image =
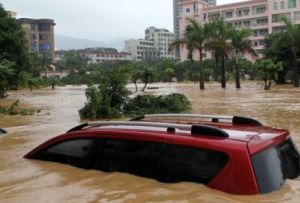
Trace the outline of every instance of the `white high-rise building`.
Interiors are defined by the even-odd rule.
[[[155,27],[150,27],[145,30],[145,39],[135,39],[129,40],[125,42],[125,51],[131,53],[132,56],[134,60],[143,60],[166,59],[175,59],[175,51],[170,51],[170,53],[168,49],[170,45],[170,44],[174,42],[175,38],[173,33],[166,29],[159,29]]]

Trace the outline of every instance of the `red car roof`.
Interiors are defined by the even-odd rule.
[[[254,154],[267,148],[270,146],[274,146],[288,138],[289,134],[287,130],[278,129],[264,126],[239,125],[228,123],[197,122],[191,121],[175,121],[177,122],[172,121],[172,123],[183,124],[195,124],[206,125],[218,128],[226,132],[230,136],[224,139],[238,141],[243,142],[248,144],[250,154]],[[181,129],[177,129],[176,132],[171,134],[166,132],[166,128],[160,127],[151,127],[128,125],[129,126],[117,125],[108,126],[90,127],[82,129],[82,131],[95,132],[100,132],[104,130],[115,131],[122,131],[143,132],[154,133],[159,134],[165,136],[165,138],[172,137],[172,139],[176,139],[176,137],[185,136],[192,136],[196,140],[202,137],[202,138],[206,139],[210,138],[217,139],[223,139],[225,138],[216,138],[208,136],[203,135],[195,136],[197,135],[192,135],[190,131]],[[161,120],[146,120],[153,122],[161,122]],[[164,122],[168,122],[165,119]]]

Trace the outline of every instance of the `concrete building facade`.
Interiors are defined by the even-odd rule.
[[[41,53],[47,55],[52,58],[53,60],[55,56],[54,49],[55,51],[54,32],[54,28],[55,24],[53,20],[49,19],[37,19],[21,18],[16,20],[20,23],[26,34],[26,37],[28,41],[28,46],[29,52],[34,52]]]
[[[182,8],[180,4],[181,0],[173,0],[173,14],[174,32],[175,38],[177,41],[180,37],[180,26],[179,24],[180,16],[182,12]],[[216,0],[205,0],[203,1],[207,3],[207,6],[215,6],[216,4]],[[180,50],[176,50],[175,53],[176,58],[179,59],[180,57]]]
[[[214,17],[221,16],[230,24],[237,28],[241,28],[245,27],[253,30],[253,34],[250,38],[254,49],[260,54],[261,54],[264,48],[266,35],[276,32],[281,32],[284,28],[284,24],[279,20],[281,15],[287,16],[294,24],[300,24],[300,0],[253,0],[242,2],[222,5],[214,6],[209,6],[206,1],[198,0],[182,0],[177,4],[180,8],[179,26],[180,36],[183,37],[184,32],[186,25],[186,17],[190,16],[202,23],[206,23],[213,19]],[[186,50],[181,50],[181,60],[187,60]],[[257,59],[246,55],[244,56],[250,60],[254,60]],[[210,57],[208,53],[206,57]]]
[[[88,63],[112,63],[120,61],[128,61],[132,60],[131,54],[126,52],[119,52],[115,49],[111,48],[86,48],[88,49],[74,50],[78,52],[79,52],[81,56],[88,59]],[[63,59],[64,57],[64,53],[67,51],[61,50],[59,51],[55,51],[55,61],[59,61]]]
[[[168,50],[169,46],[175,40],[174,33],[173,33],[166,29],[158,29],[155,27],[150,27],[145,30],[145,39],[134,39],[125,41],[125,51],[131,53],[133,59],[136,60],[144,60],[167,59],[175,59],[175,51],[170,51]]]

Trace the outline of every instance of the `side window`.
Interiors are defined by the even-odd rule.
[[[196,182],[200,183],[207,184],[224,168],[228,161],[228,156],[224,153],[216,151],[206,149],[177,145],[173,145],[167,144],[161,159],[161,170],[165,178],[165,182],[174,182],[187,181]]]
[[[211,150],[184,146],[160,143],[111,139],[104,139],[101,145],[97,145],[98,149],[98,156],[95,168],[101,170],[108,172],[125,172],[151,178],[164,182],[174,182],[189,181],[207,184],[224,168],[228,161],[228,156],[224,153]]]
[[[95,167],[97,169],[109,172],[125,172],[138,175],[140,176],[153,178],[157,179],[159,175],[159,170],[158,170],[161,153],[164,144],[160,143],[146,142],[135,141],[129,140],[104,139],[101,145],[97,145],[98,151],[98,157],[96,161]]]
[[[94,139],[72,139],[74,140],[70,140],[64,141],[49,147],[38,153],[34,158],[42,160],[52,161],[64,163],[83,168],[90,168],[90,167],[95,156],[96,155],[92,153],[92,148],[94,143]]]

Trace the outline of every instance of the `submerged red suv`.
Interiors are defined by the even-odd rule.
[[[163,114],[161,115],[147,115],[127,121],[97,122],[89,122],[76,127],[64,134],[49,140],[25,155],[25,158],[59,162],[86,169],[96,169],[107,172],[124,172],[155,179],[162,182],[173,183],[184,181],[202,183],[212,188],[235,194],[250,194],[267,193],[279,189],[286,179],[293,179],[298,177],[300,172],[300,158],[287,130],[282,130],[264,126],[254,119],[234,116],[216,116],[185,114]]]

